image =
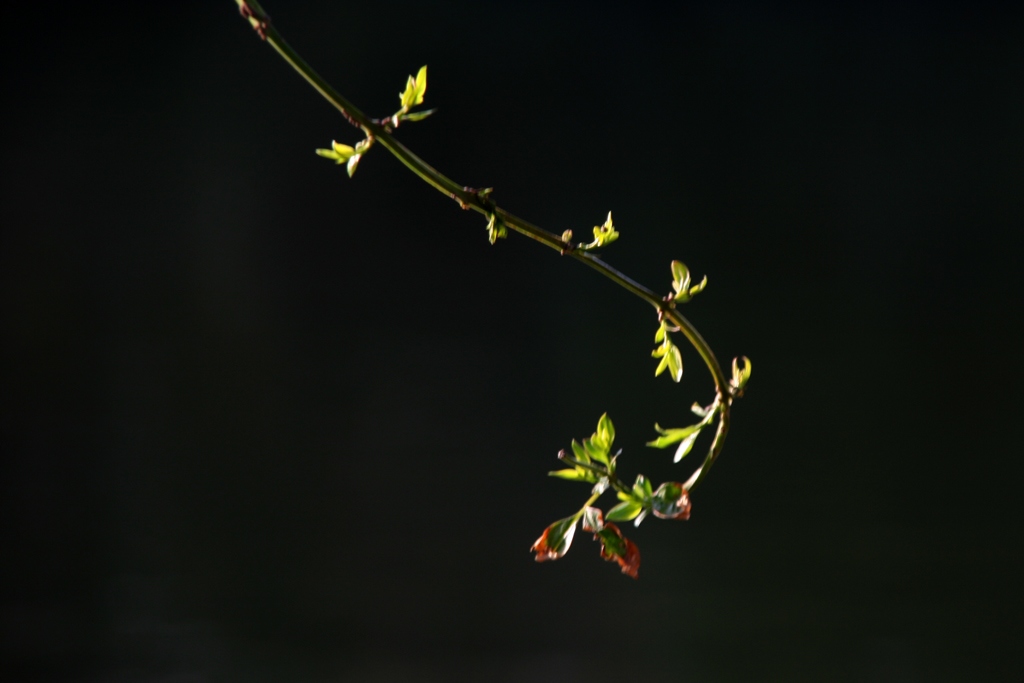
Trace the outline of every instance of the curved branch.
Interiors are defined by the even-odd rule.
[[[256,0],[236,0],[239,10],[262,39],[268,43],[316,90],[352,124],[377,141],[419,177],[436,189],[458,202],[463,209],[471,209],[486,216],[495,215],[509,228],[581,262],[648,303],[680,330],[701,357],[711,374],[716,385],[716,401],[719,421],[715,437],[704,461],[684,486],[689,491],[706,477],[708,471],[723,448],[729,425],[730,411],[733,398],[729,383],[713,351],[694,326],[677,309],[674,301],[660,297],[656,293],[625,275],[598,258],[562,238],[500,208],[487,196],[469,187],[461,186],[435,169],[396,139],[388,127],[366,115],[328,84],[284,39],[272,24],[269,16]]]

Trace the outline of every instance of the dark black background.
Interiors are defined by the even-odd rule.
[[[527,549],[542,529],[583,502],[585,487],[545,478],[558,449],[589,433],[605,409],[617,424],[624,473],[683,480],[695,465],[643,447],[653,424],[686,425],[691,401],[711,398],[711,378],[688,349],[683,384],[652,378],[652,310],[580,265],[515,235],[491,248],[480,215],[462,212],[376,147],[352,179],[312,152],[334,138],[354,144],[356,133],[252,33],[229,3],[39,3],[5,11],[1,268],[2,322],[2,657],[6,680],[129,681],[997,681],[1021,677],[1021,258],[1024,200],[1024,12],[996,5],[883,3],[843,9],[810,5],[275,2],[268,7],[282,33],[341,91],[373,115],[393,112],[406,75],[429,63],[431,120],[401,129],[399,138],[455,180],[494,188],[499,204],[549,229],[585,235],[612,208],[621,236],[606,258],[647,285],[668,290],[670,259],[683,259],[711,285],[685,310],[724,361],[744,353],[755,363],[749,394],[734,409],[734,430],[687,523],[653,520],[629,532],[644,553],[639,582],[623,577],[582,534],[564,561],[535,565]]]

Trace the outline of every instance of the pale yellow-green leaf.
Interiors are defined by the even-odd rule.
[[[688,267],[680,261],[676,260],[671,262],[671,267],[673,278],[673,287],[677,293],[684,291],[689,287],[690,277]]]
[[[610,450],[615,438],[615,431],[613,423],[606,413],[604,413],[599,420],[598,427],[598,433],[601,437],[605,445],[605,450]]]
[[[339,143],[335,141],[332,141],[333,150],[342,158],[346,160],[356,153],[353,147]]]
[[[681,441],[673,458],[673,462],[678,463],[683,457],[689,453],[693,446],[695,441],[699,435],[699,429]]]
[[[654,428],[662,435],[653,441],[647,442],[646,446],[657,448],[664,448],[673,445],[695,433],[699,432],[704,426],[701,422],[687,427],[664,430],[656,424]]]
[[[668,362],[669,354],[663,355],[659,364],[656,369],[655,374],[656,377],[660,375],[668,366]]]
[[[420,121],[430,116],[435,113],[438,109],[429,109],[418,112],[413,112],[401,115],[401,120],[413,122]]]
[[[605,517],[606,521],[628,521],[633,519],[640,513],[643,508],[643,504],[633,501],[621,503],[610,509]]]
[[[706,275],[705,275],[700,283],[689,289],[689,295],[691,298],[705,289],[708,283],[708,279]]]
[[[557,477],[563,479],[573,481],[586,481],[587,478],[584,472],[576,468],[571,469],[565,469],[548,472],[549,476]]]
[[[399,96],[400,98],[402,108],[407,109],[412,106],[413,106],[416,95],[417,86],[415,80],[412,76],[408,76],[407,83],[405,89]]]
[[[683,364],[680,351],[677,346],[672,346],[667,355],[669,368],[672,377],[675,382],[680,382],[683,375]]]
[[[574,439],[571,445],[573,452],[577,459],[581,461],[586,463],[590,463],[590,458],[585,449]]]
[[[427,87],[427,66],[423,65],[419,70],[415,79],[415,91],[413,105],[418,105],[423,103],[425,94]]]

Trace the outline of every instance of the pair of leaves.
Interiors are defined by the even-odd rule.
[[[427,85],[427,66],[423,65],[419,70],[416,76],[409,76],[405,90],[399,94],[403,113],[412,107],[423,103]]]
[[[690,272],[686,265],[675,259],[671,264],[673,279],[672,285],[675,292],[673,299],[675,302],[685,303],[689,301],[706,287],[708,279],[706,275],[698,285],[691,286],[691,277]]]
[[[601,557],[609,561],[616,561],[621,568],[621,572],[635,579],[638,578],[638,571],[640,564],[640,554],[636,545],[622,534],[616,524],[604,522],[600,508],[587,507],[584,512],[583,521],[583,530],[594,534],[594,539],[601,542]]]
[[[683,374],[683,363],[680,350],[671,340],[667,324],[662,322],[655,336],[655,342],[660,344],[652,353],[652,357],[661,359],[655,373],[656,378],[666,370],[669,370],[670,376],[675,382],[679,382]]]
[[[338,164],[346,163],[349,177],[353,176],[363,155],[372,145],[372,138],[367,138],[359,143],[354,147],[347,145],[341,144],[336,141],[332,141],[332,146],[328,149],[316,149],[316,153],[320,156],[334,160]]]
[[[621,502],[608,511],[608,521],[627,521],[634,520],[635,527],[640,525],[650,508],[653,492],[651,483],[644,475],[639,474],[630,492],[618,492],[617,496]]]
[[[678,444],[673,460],[677,463],[690,452],[702,429],[710,424],[716,412],[716,407],[706,409],[695,403],[691,409],[696,414],[704,418],[698,423],[682,428],[663,429],[656,422],[655,427],[660,436],[653,441],[647,442],[647,446],[661,449]]]
[[[600,509],[593,507],[587,507],[575,515],[560,520],[549,526],[531,547],[537,562],[561,559],[569,549],[573,540],[578,520],[583,517],[583,531],[594,534],[594,539],[601,541],[601,556],[608,561],[615,561],[620,565],[622,572],[636,579],[640,563],[640,555],[637,546],[623,535],[615,524],[605,522]]]
[[[405,89],[400,95],[401,109],[392,117],[395,127],[402,121],[408,121],[413,122],[420,121],[430,116],[438,110],[430,109],[417,112],[409,112],[410,108],[423,103],[427,85],[427,66],[422,66],[415,77],[409,75]]]

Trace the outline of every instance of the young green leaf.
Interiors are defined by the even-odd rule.
[[[602,247],[614,241],[619,237],[619,233],[614,229],[611,210],[609,212],[606,221],[602,226],[594,226],[593,233],[597,247]]]
[[[677,463],[690,452],[700,432],[699,429],[680,441],[679,445],[673,458],[673,462]]]
[[[618,239],[619,234],[615,229],[613,224],[611,212],[610,211],[604,224],[600,226],[595,226],[593,229],[594,240],[588,244],[579,244],[578,248],[584,251],[599,248],[605,246]]]
[[[647,443],[646,446],[657,448],[664,448],[673,445],[695,433],[699,432],[706,424],[700,423],[683,428],[663,429],[656,422],[655,427],[656,431],[661,435],[656,439]]]
[[[632,489],[632,498],[645,504],[649,501],[649,499],[652,494],[652,486],[649,480],[642,474],[638,474]]]
[[[608,521],[628,521],[633,519],[640,513],[643,508],[643,504],[636,501],[628,501],[619,504],[610,509],[605,518]]]
[[[423,102],[427,83],[426,84],[427,66],[422,66],[416,77],[410,76],[408,78],[405,90],[399,95],[401,103],[402,109],[406,110]]]
[[[438,110],[436,108],[417,112],[412,112],[399,115],[400,120],[414,122],[423,120],[435,113]]]
[[[576,459],[589,464],[591,461],[590,457],[582,445],[574,439],[572,442],[571,446]]]
[[[492,245],[496,243],[497,239],[502,239],[507,237],[507,230],[505,224],[499,219],[495,213],[490,213],[487,228],[489,241]]]
[[[346,163],[357,151],[352,147],[332,141],[332,147],[329,149],[319,149],[315,150],[318,155],[327,158],[333,159],[338,164]]]
[[[680,261],[674,260],[671,264],[673,279],[672,285],[678,297],[680,293],[684,292],[688,289],[690,281],[690,274],[687,266]]]
[[[668,368],[670,372],[670,375],[675,382],[680,382],[683,374],[683,365],[680,351],[674,344],[669,350],[666,357],[668,361]]]
[[[587,472],[581,468],[573,468],[571,469],[565,469],[554,471],[550,471],[547,475],[571,481],[588,481]]]
[[[413,104],[418,105],[423,103],[425,94],[427,87],[427,66],[425,65],[419,69],[415,80],[416,86],[415,98]]]
[[[673,277],[673,281],[672,285],[675,292],[674,300],[678,302],[685,303],[689,301],[694,296],[705,288],[707,284],[707,277],[705,276],[700,283],[695,286],[691,287],[691,275],[689,270],[681,261],[673,261],[671,265]]]
[[[613,423],[605,412],[599,420],[596,435],[600,440],[600,444],[605,451],[610,451],[614,441],[615,435],[615,431]]]
[[[655,336],[655,341],[661,344],[652,351],[652,357],[661,359],[655,371],[656,378],[668,368],[673,381],[680,382],[683,372],[683,365],[680,351],[673,342],[667,326],[663,321]]]
[[[605,465],[609,465],[609,459],[607,450],[594,443],[593,438],[587,438],[583,440],[583,445],[584,449],[591,460],[596,461]]]
[[[658,366],[656,367],[655,376],[656,377],[663,373],[666,368],[667,370],[669,363],[669,359],[668,354],[662,353],[663,356]]]
[[[640,500],[644,499],[643,498],[644,492],[643,482],[645,479],[644,475],[638,474],[635,482],[632,488],[632,496]]]
[[[708,283],[708,279],[706,274],[702,279],[702,281],[689,289],[689,298],[693,298],[697,294],[704,290]]]

